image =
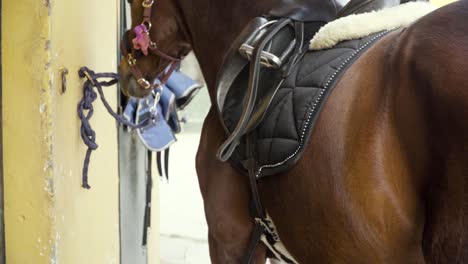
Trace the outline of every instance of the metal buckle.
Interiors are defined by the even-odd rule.
[[[145,78],[141,78],[137,80],[137,82],[142,88],[146,89],[150,89],[151,87],[151,85],[149,81],[148,82]]]
[[[261,53],[261,64],[266,67],[271,68],[277,69],[281,67],[283,63],[283,61],[277,56],[269,52],[263,51]],[[240,53],[249,60],[251,60],[254,49],[252,46],[246,44],[242,44],[239,50]]]
[[[155,42],[151,41],[149,44],[149,47],[152,49],[157,49],[157,44]]]
[[[275,20],[267,22],[258,28],[248,36],[244,42],[240,47],[238,51],[241,55],[249,60],[251,60],[254,52],[258,42],[262,41],[262,37],[267,34],[270,28],[275,26],[278,20]],[[275,54],[271,52],[263,50],[260,55],[260,61],[263,66],[270,68],[278,69],[287,61],[289,57],[292,53],[296,44],[296,40],[294,38],[285,49],[281,51],[276,51],[280,54]],[[286,26],[294,26],[290,24]]]
[[[130,67],[131,66],[135,66],[136,64],[136,59],[134,58],[133,57],[131,54],[128,54],[128,58],[127,61]]]
[[[144,8],[151,8],[154,3],[154,0],[152,0],[148,3],[147,4],[146,0],[143,0],[142,5]]]

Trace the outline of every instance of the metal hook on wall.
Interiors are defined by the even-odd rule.
[[[59,70],[60,74],[62,83],[61,88],[61,94],[64,95],[67,89],[67,81],[66,76],[67,76],[69,72],[67,68],[62,68]]]

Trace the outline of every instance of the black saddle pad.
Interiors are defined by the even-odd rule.
[[[255,155],[254,159],[258,162],[259,171],[257,177],[272,175],[286,171],[298,161],[310,137],[315,122],[322,107],[328,96],[341,76],[352,63],[377,40],[384,36],[388,32],[380,32],[360,39],[342,42],[331,49],[307,52],[288,77],[277,84],[275,95],[268,108],[262,121],[254,130],[256,136],[253,145]],[[239,96],[233,95],[241,93],[245,86],[241,85],[233,85],[226,96],[221,114],[224,125],[228,131],[233,131],[240,117],[242,102],[239,102]],[[236,166],[246,173],[246,145],[244,138],[229,160]],[[271,80],[260,80],[260,82],[271,82]]]

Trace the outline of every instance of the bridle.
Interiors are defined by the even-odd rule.
[[[152,12],[152,8],[156,0],[142,0],[143,12],[143,20],[140,26],[141,26],[145,29],[143,33],[148,35],[149,41],[149,45],[148,49],[150,53],[163,59],[170,61],[170,67],[163,72],[164,76],[160,78],[160,82],[156,82],[152,84],[145,78],[136,64],[137,62],[136,50],[133,46],[131,49],[131,53],[130,54],[125,46],[122,40],[121,45],[122,53],[127,60],[129,67],[131,73],[136,80],[140,87],[144,89],[152,89],[160,87],[166,83],[170,76],[177,67],[183,57],[177,58],[173,57],[162,51],[158,48],[157,44],[150,39],[150,34],[149,33],[152,27],[151,18]]]

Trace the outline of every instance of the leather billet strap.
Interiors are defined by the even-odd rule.
[[[145,22],[150,21],[152,13],[152,7],[154,3],[154,0],[143,0],[142,5],[144,9],[143,14],[143,22]],[[148,29],[149,31],[149,28]]]
[[[245,264],[249,264],[253,263],[254,258],[255,254],[255,250],[261,240],[261,236],[263,235],[264,231],[264,230],[261,224],[257,223],[256,223],[252,232],[251,235],[248,248],[247,253],[244,257],[242,263]]]

